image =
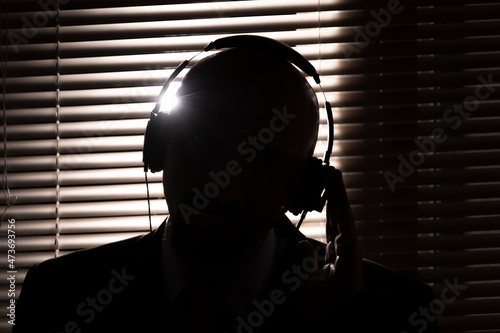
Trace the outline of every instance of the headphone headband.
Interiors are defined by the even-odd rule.
[[[308,75],[312,77],[317,84],[320,84],[320,77],[316,70],[308,60],[292,48],[285,44],[276,40],[266,37],[254,35],[238,35],[220,38],[207,44],[202,51],[193,56],[191,59],[183,61],[174,71],[164,84],[156,100],[156,104],[151,114],[152,117],[158,114],[161,106],[162,98],[170,85],[183,69],[188,65],[191,60],[204,51],[219,50],[225,48],[263,49],[270,54],[273,54],[288,61],[296,66]]]
[[[239,35],[235,36],[231,36],[218,39],[205,46],[204,51],[209,51],[214,49],[218,50],[224,48],[228,48],[232,47],[252,49],[263,49],[267,52],[278,56],[287,60],[299,68],[314,79],[317,84],[320,84],[320,79],[318,74],[310,62],[294,49],[283,43],[273,39],[261,36],[251,35]]]

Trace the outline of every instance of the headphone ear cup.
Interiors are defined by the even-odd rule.
[[[292,214],[297,215],[304,211],[310,211],[315,210],[321,212],[325,204],[325,198],[323,194],[326,182],[326,166],[323,165],[321,160],[317,158],[311,158],[311,159],[306,166],[303,172],[291,204],[289,210]]]
[[[148,171],[149,168],[154,173],[162,170],[164,165],[166,152],[171,130],[171,122],[172,124],[171,116],[165,113],[160,113],[152,116],[147,125],[144,137],[143,152],[144,171]]]

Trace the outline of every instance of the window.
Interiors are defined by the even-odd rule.
[[[5,282],[9,265],[7,233],[9,221],[15,221],[15,260],[17,295],[28,268],[39,261],[80,249],[138,235],[149,230],[148,212],[141,151],[145,125],[162,84],[180,62],[191,57],[216,38],[234,34],[258,34],[284,41],[308,58],[319,71],[327,98],[334,108],[335,136],[332,164],[343,171],[365,256],[432,286],[437,296],[430,309],[440,314],[442,332],[484,331],[500,329],[500,114],[500,80],[499,5],[497,1],[447,0],[398,1],[296,0],[213,1],[166,4],[156,0],[81,0],[26,0],[1,3],[3,98],[3,180],[17,200],[6,210],[1,229],[1,331],[10,332],[7,314],[9,284]],[[158,226],[169,212],[163,198],[160,174],[149,174],[153,227]],[[301,229],[309,237],[324,240],[324,213],[309,213]],[[327,142],[326,113],[321,109],[322,118],[316,155],[321,158]],[[461,285],[452,301],[440,295],[451,282]],[[324,98],[317,90],[321,105]]]

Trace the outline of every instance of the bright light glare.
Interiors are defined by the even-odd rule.
[[[161,111],[166,113],[170,113],[174,107],[178,104],[178,98],[175,96],[177,91],[181,85],[181,82],[174,82],[176,81],[172,82],[162,98],[161,103]]]

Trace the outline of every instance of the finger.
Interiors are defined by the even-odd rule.
[[[335,201],[338,196],[335,192],[340,185],[338,182],[338,180],[332,173],[338,171],[332,168],[327,168],[327,179],[326,188],[327,204],[326,213],[327,217],[326,230],[327,243],[326,254],[326,263],[335,263],[337,257],[335,247],[336,240],[340,235],[337,210],[335,206]]]
[[[327,174],[327,211],[330,211],[330,225],[326,227],[331,230],[331,237],[330,241],[334,240],[339,233],[346,240],[352,240],[357,239],[357,234],[355,224],[341,172],[338,170],[333,168],[329,168]]]
[[[326,264],[333,264],[337,261],[337,257],[335,247],[335,243],[334,241],[332,242],[327,243],[326,250]]]
[[[333,206],[333,199],[327,201],[327,205],[326,212],[327,217],[326,230],[327,244],[333,243],[335,239],[340,233],[338,227],[337,217],[336,214],[335,209]]]

